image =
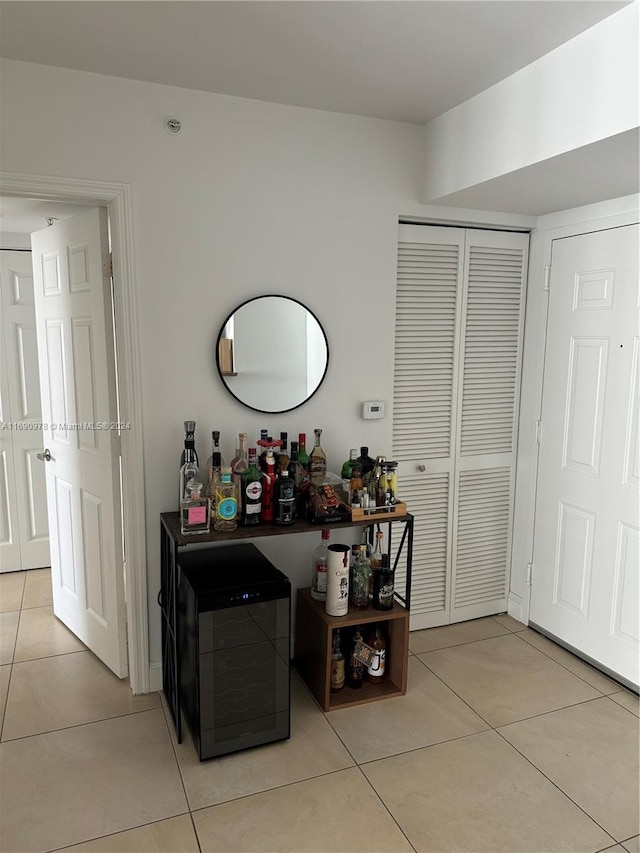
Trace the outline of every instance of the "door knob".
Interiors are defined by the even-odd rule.
[[[46,448],[43,453],[37,453],[36,455],[39,460],[48,462],[54,460],[48,448]]]
[[[426,465],[422,464],[421,464],[417,466],[419,471],[421,472],[425,472],[426,470]]]

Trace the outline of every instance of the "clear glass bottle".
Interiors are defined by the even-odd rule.
[[[315,445],[309,457],[309,473],[311,482],[317,485],[321,485],[325,480],[327,469],[327,458],[325,453],[320,444],[322,429],[314,428],[315,440]]]
[[[378,530],[375,536],[375,545],[370,556],[371,575],[369,585],[369,598],[373,599],[377,575],[383,564],[383,557],[384,557],[382,545],[383,544],[384,534]]]
[[[241,479],[242,475],[248,466],[247,451],[247,433],[239,433],[239,441],[238,456],[231,469],[232,473],[232,478],[239,492],[241,485]]]
[[[187,495],[181,502],[180,509],[181,530],[182,534],[186,535],[202,533],[209,533],[210,527],[209,499],[203,496],[203,485],[196,480],[192,480],[186,485]]]
[[[316,600],[325,601],[327,592],[327,571],[328,547],[330,540],[330,529],[322,529],[322,541],[314,550],[312,554],[312,572],[310,592],[311,596]]]
[[[180,463],[180,468],[187,460],[187,449],[193,450],[193,457],[195,460],[197,466],[199,467],[199,461],[197,453],[195,450],[195,437],[196,421],[185,421],[184,424],[185,433],[184,448],[182,452]],[[187,442],[189,442],[189,448],[187,446]]]
[[[274,486],[273,504],[274,508],[274,523],[282,525],[294,524],[295,518],[295,483],[288,470],[286,469],[280,471]]]
[[[207,461],[207,468],[210,472],[211,463],[213,456],[216,452],[220,454],[221,466],[226,468],[226,462],[223,457],[221,452],[220,445],[220,432],[216,430],[217,431],[212,431],[212,454]]]
[[[192,442],[185,440],[185,460],[180,469],[179,476],[179,505],[187,496],[187,486],[192,481],[200,482],[200,477],[194,451],[190,443]]]
[[[338,692],[343,689],[345,682],[345,662],[344,655],[341,648],[341,642],[340,629],[338,628],[333,631],[332,640],[331,665],[330,686],[331,692]]]
[[[367,668],[366,679],[377,684],[384,678],[386,667],[387,643],[380,624],[378,622],[369,637],[368,644],[374,651],[373,659]]]
[[[260,517],[263,485],[262,474],[257,465],[257,449],[252,447],[248,451],[248,467],[241,477],[241,525],[246,526],[252,526],[260,523]]]
[[[371,574],[371,568],[370,563],[360,544],[352,546],[352,561],[350,569],[349,598],[350,605],[356,609],[367,609],[369,601],[369,582]]]
[[[229,468],[224,468],[221,472],[220,482],[217,488],[216,495],[216,512],[214,526],[215,530],[222,532],[235,530],[237,526],[238,496],[238,490],[236,485],[232,480],[231,472]]]

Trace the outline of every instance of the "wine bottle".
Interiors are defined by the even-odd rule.
[[[362,633],[359,627],[356,627],[352,637],[351,649],[347,671],[347,682],[349,686],[355,689],[361,688],[364,680],[365,672],[365,664],[356,656],[356,652],[359,646],[363,641]]]
[[[247,433],[239,433],[239,442],[238,457],[232,461],[234,462],[231,469],[233,481],[239,491],[241,487],[241,479],[243,472],[248,468],[247,453]]]
[[[248,448],[248,466],[241,476],[241,505],[240,514],[242,526],[250,526],[260,524],[262,487],[262,475],[257,466],[257,453],[256,448]]]
[[[384,553],[382,564],[374,576],[373,595],[373,605],[375,609],[387,611],[393,609],[394,595],[394,570],[389,566],[388,555]]]
[[[300,432],[298,439],[298,461],[300,464],[308,474],[309,470],[309,464],[310,460],[306,450],[306,434]]]
[[[273,504],[274,508],[274,523],[282,525],[292,524],[295,519],[295,483],[288,470],[286,469],[280,471],[274,486]]]
[[[340,628],[333,630],[332,641],[331,665],[330,688],[331,692],[337,692],[343,689],[345,682],[345,661],[341,646]]]

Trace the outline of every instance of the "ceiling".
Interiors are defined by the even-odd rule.
[[[0,0],[0,57],[283,104],[423,124],[498,82],[629,4],[632,0],[196,0],[94,0],[82,2],[75,0]],[[508,211],[516,198],[517,212],[537,214],[637,191],[637,135],[609,141],[605,152],[579,151],[541,164],[435,201],[439,204]],[[62,218],[80,210],[52,212],[52,202],[38,206],[35,200],[1,199],[0,230],[24,234],[43,227],[46,216]],[[594,156],[606,153],[606,168],[594,167]]]

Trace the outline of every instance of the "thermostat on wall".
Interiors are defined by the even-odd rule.
[[[385,414],[385,405],[383,401],[366,401],[362,403],[362,419],[376,419],[383,418]]]

